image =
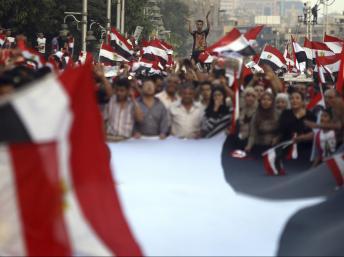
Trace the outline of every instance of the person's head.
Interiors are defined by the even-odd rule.
[[[127,78],[123,78],[118,80],[115,82],[115,90],[117,98],[117,101],[122,102],[126,101],[128,99],[130,87],[130,82]]]
[[[155,75],[151,77],[151,80],[154,82],[155,86],[156,93],[158,93],[162,91],[163,90],[163,86],[164,80],[162,76],[158,75]]]
[[[321,115],[320,120],[321,125],[329,124],[333,118],[333,113],[331,109],[330,108],[326,108],[328,109],[323,110]]]
[[[246,108],[247,107],[251,107],[255,106],[255,105],[257,101],[257,94],[255,90],[253,88],[249,87],[250,88],[246,88],[243,94],[244,96],[244,100]]]
[[[307,85],[304,83],[299,83],[295,85],[295,89],[302,93],[305,98],[306,98],[308,92],[307,91]]]
[[[151,80],[147,80],[143,82],[142,88],[142,92],[143,96],[148,97],[153,97],[155,94],[155,83]]]
[[[264,94],[265,90],[264,86],[259,84],[256,84],[254,87],[255,93],[256,91],[257,98],[258,100],[261,99],[262,95]]]
[[[191,83],[186,83],[182,86],[181,93],[182,104],[187,105],[193,104],[195,97],[195,89],[193,84]]]
[[[197,19],[196,24],[197,31],[201,32],[203,30],[204,22],[203,20],[198,20]]]
[[[6,32],[6,36],[8,36],[8,37],[12,35],[12,31],[9,29],[7,29]]]
[[[263,110],[270,110],[274,108],[274,95],[272,93],[268,92],[264,92],[261,97],[259,107]]]
[[[285,93],[281,93],[277,95],[276,100],[276,109],[282,112],[285,110],[289,109],[290,108],[290,104],[289,95]]]
[[[178,76],[176,75],[170,75],[166,80],[166,89],[167,94],[171,95],[175,95],[177,93],[179,84],[180,84],[180,80]]]
[[[11,78],[7,76],[3,76],[1,77],[0,78],[0,97],[6,95],[12,94],[13,93],[15,89]]]
[[[222,87],[217,87],[213,89],[211,100],[215,102],[221,102],[223,106],[224,105],[226,104],[226,92],[224,88]]]
[[[334,107],[336,99],[336,97],[338,93],[336,89],[331,89],[327,90],[324,94],[325,98],[325,102],[326,106],[330,108]]]
[[[43,38],[44,36],[44,34],[43,33],[39,33],[37,34],[38,38]]]
[[[291,108],[294,112],[295,111],[299,110],[305,107],[305,98],[303,94],[299,91],[297,90],[293,92],[292,91],[290,99],[291,104]]]
[[[210,82],[204,82],[200,84],[200,88],[202,99],[205,101],[210,101],[212,93],[212,87]]]

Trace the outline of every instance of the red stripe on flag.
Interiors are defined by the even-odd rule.
[[[343,82],[344,84],[344,46],[341,55],[341,62],[339,71],[338,76],[336,88],[340,95],[344,97],[344,90],[343,92],[344,87]]]
[[[310,110],[311,110],[319,104],[323,98],[321,93],[318,93],[310,102],[307,106],[307,109]]]
[[[60,78],[67,91],[72,99],[72,104],[71,108],[75,118],[73,123],[70,137],[71,147],[71,162],[72,178],[76,194],[80,204],[82,211],[94,230],[112,252],[118,256],[142,256],[141,250],[129,228],[128,224],[123,213],[120,202],[111,173],[107,147],[106,148],[102,125],[102,119],[96,103],[96,99],[94,93],[95,83],[92,74],[92,68],[90,64],[73,70],[67,70]]]
[[[344,184],[344,179],[340,169],[337,164],[335,160],[336,159],[331,159],[327,161],[327,164],[331,171],[335,179],[338,186],[343,186]]]
[[[10,148],[15,175],[20,212],[25,243],[26,243],[27,253],[30,256],[69,256],[73,253],[70,245],[65,222],[63,216],[63,200],[62,183],[59,178],[56,144],[35,145],[29,144],[27,145],[13,145]]]

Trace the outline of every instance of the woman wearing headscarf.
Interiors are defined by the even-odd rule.
[[[210,138],[225,130],[231,124],[232,114],[231,108],[226,105],[226,90],[222,87],[217,87],[213,90],[209,105],[205,111],[205,115],[202,121],[202,126],[201,128],[202,132],[202,136],[205,138]]]

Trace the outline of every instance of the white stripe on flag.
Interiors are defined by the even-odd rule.
[[[214,49],[214,52],[219,52],[231,51],[238,52],[243,50],[248,47],[249,47],[249,43],[245,37],[241,35],[240,37],[239,37],[235,40],[229,44],[224,46],[220,47]]]
[[[269,163],[271,167],[271,168],[275,175],[279,175],[279,172],[277,168],[276,167],[276,154],[275,150],[276,149],[272,150],[269,152],[267,158],[268,156]]]
[[[55,76],[49,76],[43,79],[35,85],[27,87],[12,100],[13,107],[14,107],[29,133],[34,143],[54,141],[58,136],[60,132],[60,127],[66,117],[65,114],[67,110],[68,98],[66,93],[62,89]],[[50,100],[54,98],[54,102]]]
[[[60,168],[60,176],[65,184],[67,192],[65,198],[65,202],[67,210],[65,212],[65,220],[68,233],[71,241],[70,243],[74,254],[86,256],[111,256],[113,255],[98,237],[91,227],[89,223],[85,218],[82,212],[73,188],[72,178],[70,176],[71,173],[69,161],[70,153],[69,136],[73,118],[71,110],[68,110],[65,114],[66,118],[62,128],[61,129],[61,135],[58,146],[58,156]]]
[[[158,56],[162,58],[167,61],[168,61],[168,56],[165,50],[155,47],[151,46],[148,46],[144,48],[144,53],[151,54]]]
[[[263,51],[260,58],[262,60],[267,60],[272,62],[277,66],[281,68],[282,67],[286,65],[278,58],[278,57],[271,53],[266,51]]]
[[[126,61],[129,61],[124,58],[118,55],[114,52],[109,51],[105,49],[100,49],[99,57],[100,55],[100,57],[104,57],[112,61],[120,62],[124,61],[128,62]]]
[[[0,146],[0,207],[0,255],[5,256],[5,255],[20,256],[25,256],[26,252],[25,247],[21,225],[22,224],[19,212],[16,189],[16,184],[13,170],[10,155],[8,151],[8,148],[4,146]]]

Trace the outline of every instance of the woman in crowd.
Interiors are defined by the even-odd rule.
[[[202,121],[202,125],[201,130],[203,138],[210,138],[214,136],[228,128],[231,123],[231,112],[230,108],[226,104],[226,92],[223,87],[216,87],[213,91],[211,96],[210,103],[205,112],[205,115]]]
[[[247,145],[248,139],[250,132],[250,128],[252,119],[257,109],[258,104],[257,103],[257,95],[255,91],[252,87],[247,87],[243,93],[243,97],[241,106],[239,119],[238,124],[238,130],[236,135],[232,138],[232,142],[233,148],[238,149],[244,150],[244,149]]]
[[[273,146],[278,140],[278,120],[279,116],[275,108],[275,99],[273,94],[269,92],[265,92],[261,97],[257,111],[252,120],[251,125],[250,133],[247,146],[246,145],[245,151],[248,152],[256,153],[260,155],[267,150]]]
[[[315,122],[317,118],[311,112],[306,109],[306,105],[304,96],[300,91],[295,91],[291,93],[291,100],[290,98],[291,105],[291,110],[285,110],[281,115],[279,122],[279,130],[281,135],[280,142],[284,142],[290,140],[294,140],[299,145],[297,146],[299,159],[306,160],[310,160],[313,139],[312,129],[311,129],[305,125],[305,121],[309,120]]]
[[[290,104],[289,95],[285,93],[279,93],[276,97],[276,109],[279,114],[284,113],[282,112],[290,108]]]

